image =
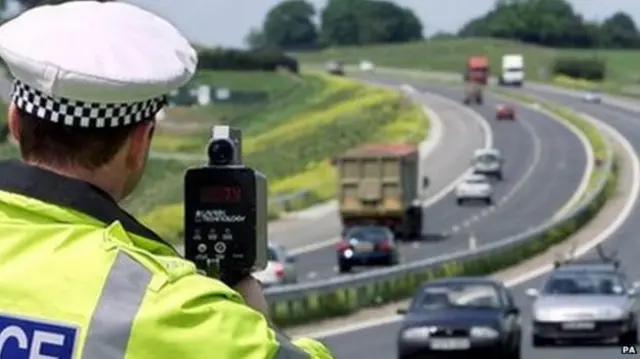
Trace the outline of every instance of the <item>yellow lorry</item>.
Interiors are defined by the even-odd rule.
[[[339,213],[342,223],[343,231],[352,226],[361,225],[381,225],[389,227],[399,239],[413,239],[421,237],[423,228],[423,218],[420,198],[423,189],[428,186],[428,178],[420,179],[420,161],[419,150],[414,146],[401,144],[399,145],[366,145],[349,151],[335,159],[335,164],[338,175],[338,191]]]

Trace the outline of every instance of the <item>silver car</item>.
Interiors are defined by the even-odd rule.
[[[295,266],[295,257],[289,256],[284,246],[273,243],[268,243],[268,260],[266,268],[261,271],[253,273],[253,276],[258,280],[266,287],[277,285],[297,283],[297,274]]]
[[[474,153],[471,163],[474,174],[480,174],[500,180],[503,180],[503,169],[504,159],[500,151],[494,148],[485,148],[481,149],[477,149]]]
[[[638,282],[630,286],[624,274],[614,264],[584,264],[574,263],[568,265],[560,266],[554,269],[540,290],[531,288],[526,291],[527,295],[534,298],[532,313],[532,345],[537,347],[554,344],[559,341],[586,340],[596,341],[615,339],[624,344],[637,344],[638,310]]]

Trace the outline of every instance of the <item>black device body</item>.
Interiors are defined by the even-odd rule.
[[[251,269],[256,261],[256,215],[257,209],[255,175],[254,170],[242,166],[224,167],[206,167],[188,169],[185,178],[185,256],[194,262],[199,269],[207,271],[214,261],[221,270],[229,269],[236,270]]]

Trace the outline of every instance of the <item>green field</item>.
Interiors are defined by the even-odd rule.
[[[607,86],[615,84],[619,89],[628,88],[632,93],[638,90],[630,88],[640,83],[640,51],[610,50],[563,50],[547,48],[511,41],[495,39],[468,38],[466,39],[443,39],[393,45],[380,45],[361,47],[332,48],[319,52],[298,53],[294,55],[304,64],[322,64],[330,60],[338,60],[350,65],[358,64],[361,60],[368,60],[380,67],[392,67],[433,71],[441,71],[462,73],[467,57],[471,55],[487,55],[490,59],[494,75],[500,68],[501,56],[508,53],[518,53],[524,55],[527,76],[528,80],[543,81],[551,80],[546,76],[553,60],[559,56],[598,57],[607,61]],[[564,85],[571,85],[571,83],[560,83]]]

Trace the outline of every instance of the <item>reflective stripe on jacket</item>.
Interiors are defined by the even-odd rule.
[[[330,352],[319,342],[308,339],[293,342],[271,328],[265,317],[245,305],[240,295],[221,282],[198,274],[193,264],[183,259],[167,244],[125,212],[100,190],[84,182],[70,179],[14,161],[0,163],[0,262],[0,338],[5,330],[17,338],[24,332],[27,346],[35,345],[32,337],[36,331],[54,333],[42,338],[49,338],[48,355],[55,358],[100,359],[224,359],[332,359]],[[0,341],[0,357],[7,353],[21,353],[23,346]]]

